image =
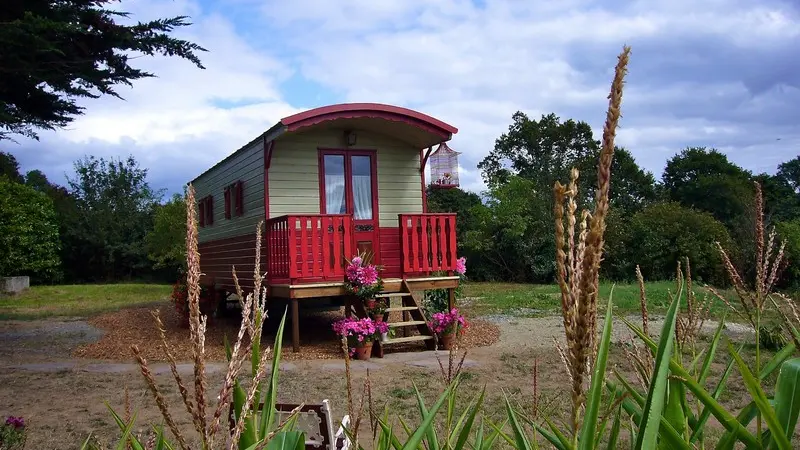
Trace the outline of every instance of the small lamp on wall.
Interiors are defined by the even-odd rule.
[[[357,136],[355,132],[349,130],[344,132],[344,139],[347,146],[352,146],[356,145],[357,140]]]

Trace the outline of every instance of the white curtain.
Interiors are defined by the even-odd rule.
[[[353,175],[354,216],[355,220],[369,220],[373,218],[372,205],[372,185],[370,176],[359,176]]]
[[[345,209],[344,195],[345,191],[345,180],[344,175],[331,175],[325,174],[325,186],[326,214],[345,214]]]

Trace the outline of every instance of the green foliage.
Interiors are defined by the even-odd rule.
[[[785,254],[789,263],[782,275],[780,282],[781,287],[788,288],[796,291],[800,290],[800,259],[800,217],[792,221],[775,223],[775,228],[779,239],[786,244]]]
[[[14,134],[37,138],[36,129],[52,129],[65,126],[84,110],[79,104],[81,98],[95,98],[105,95],[120,97],[114,89],[119,85],[131,85],[134,80],[156,76],[151,73],[133,67],[129,64],[136,55],[154,55],[177,56],[203,68],[195,52],[206,51],[196,44],[169,36],[175,29],[190,25],[187,17],[181,16],[128,25],[117,23],[129,19],[129,14],[108,9],[115,2],[111,0],[6,0],[0,13],[0,22],[4,23],[0,30],[0,67],[4,68],[3,81],[0,85],[0,140]]]
[[[166,268],[176,272],[184,272],[186,259],[185,252],[186,218],[186,209],[183,197],[178,194],[174,194],[171,200],[162,205],[156,205],[153,221],[153,228],[147,232],[146,240],[148,256],[155,264],[154,268]]]
[[[545,231],[551,229],[553,224],[551,203],[542,196],[536,194],[534,181],[518,176],[510,176],[505,184],[499,185],[491,190],[487,204],[473,209],[479,228],[467,232],[467,248],[476,253],[481,253],[482,259],[488,266],[483,267],[483,274],[475,268],[471,269],[474,276],[523,282],[534,280],[550,281],[553,277],[555,244],[552,237]]]
[[[646,208],[632,218],[622,245],[636,251],[623,267],[624,273],[633,273],[635,264],[639,264],[643,274],[647,279],[660,280],[671,278],[677,261],[687,257],[692,261],[693,274],[698,279],[714,285],[725,285],[726,281],[724,269],[715,242],[719,242],[726,249],[734,248],[733,242],[725,227],[710,214],[683,207],[676,203],[659,203]],[[611,248],[618,248],[621,244],[615,243]]]
[[[76,203],[76,215],[67,226],[65,240],[71,251],[64,263],[73,270],[73,277],[92,280],[111,280],[139,276],[150,271],[145,236],[152,226],[153,212],[162,194],[151,189],[147,181],[147,170],[139,167],[134,158],[106,160],[102,158],[87,157],[75,163],[76,176],[68,181]]]
[[[10,180],[15,182],[22,183],[24,180],[20,173],[19,165],[16,159],[12,154],[4,152],[0,152],[0,177],[6,176]]]
[[[44,194],[24,185],[11,181],[7,178],[0,176],[0,275],[5,276],[13,276],[26,275],[32,277],[32,282],[49,282],[58,280],[60,276],[59,244],[57,223],[52,201]]]
[[[800,155],[791,160],[781,163],[778,167],[777,176],[782,179],[788,184],[790,185],[796,194],[800,195]]]

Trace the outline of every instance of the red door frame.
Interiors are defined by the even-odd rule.
[[[370,156],[370,164],[372,196],[372,220],[353,220],[354,227],[353,238],[356,249],[359,240],[368,240],[372,241],[373,264],[380,264],[381,259],[380,250],[378,182],[377,177],[377,149],[352,149],[318,148],[318,159],[320,194],[320,214],[326,214],[324,155],[340,155],[344,157],[345,182],[345,201],[347,214],[354,216],[354,200],[352,186],[352,167],[351,156]],[[359,226],[373,226],[371,231],[358,231],[354,230]],[[350,255],[345,257],[350,258],[355,255]]]

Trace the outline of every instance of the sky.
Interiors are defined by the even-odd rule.
[[[600,0],[456,0],[123,0],[121,6],[136,22],[178,15],[190,15],[193,25],[175,33],[210,50],[200,56],[207,70],[200,70],[184,59],[137,57],[132,64],[159,75],[118,89],[124,100],[109,97],[81,102],[87,111],[66,129],[40,133],[40,140],[0,141],[0,150],[14,153],[23,170],[41,169],[54,182],[65,183],[75,161],[88,154],[104,158],[133,156],[148,170],[151,186],[179,193],[184,184],[286,116],[310,108],[341,102],[374,102],[394,104],[423,112],[459,128],[449,146],[460,152],[461,184],[473,192],[485,189],[477,165],[511,123],[512,114],[521,110],[534,119],[548,113],[589,123],[599,140],[616,58],[625,43],[633,47],[616,143],[629,149],[640,165],[659,177],[668,158],[688,146],[716,147],[734,162],[754,172],[774,173],[778,164],[800,154],[800,0]]]

